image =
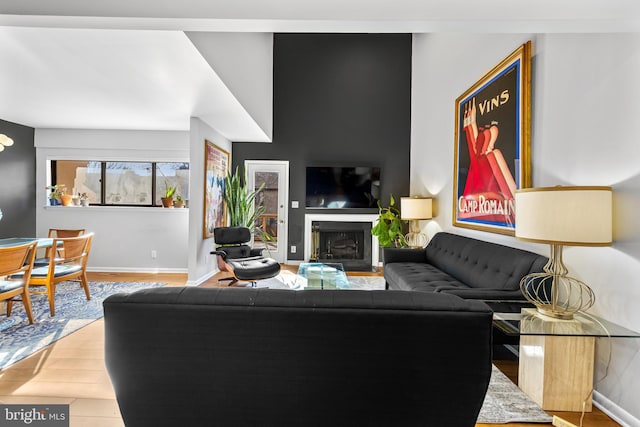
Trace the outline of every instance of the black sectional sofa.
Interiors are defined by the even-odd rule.
[[[111,296],[104,301],[106,362],[125,424],[129,427],[144,426],[279,426],[404,426],[474,426],[484,399],[491,373],[491,310],[483,302],[466,300],[453,295],[400,291],[371,291],[246,289],[228,288],[165,287]]]
[[[383,252],[384,275],[388,289],[397,290],[406,290],[452,294],[468,299],[478,299],[492,301],[524,300],[518,284],[522,277],[533,272],[540,272],[548,261],[546,257],[531,252],[445,232],[435,234],[425,249],[385,248]]]

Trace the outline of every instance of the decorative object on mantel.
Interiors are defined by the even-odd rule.
[[[408,245],[413,248],[418,248],[425,247],[428,240],[426,235],[420,231],[419,221],[433,218],[432,217],[432,198],[428,198],[417,196],[410,197],[401,197],[401,219],[409,221],[410,232],[406,234],[405,238]]]
[[[0,152],[4,151],[5,147],[8,147],[13,146],[14,142],[11,138],[4,134],[0,134]]]
[[[595,302],[595,297],[591,288],[581,281],[568,276],[568,271],[562,260],[562,245],[579,246],[609,246],[612,242],[612,188],[604,186],[558,186],[551,187],[523,189],[516,192],[516,213],[517,219],[515,233],[516,238],[527,241],[551,244],[551,254],[543,273],[530,274],[521,279],[520,287],[525,297],[536,306],[539,313],[556,318],[571,319],[576,311],[589,309]]]
[[[379,247],[408,247],[402,228],[402,224],[400,216],[400,212],[395,206],[395,200],[392,194],[390,196],[390,203],[388,207],[383,208],[380,201],[378,199],[379,216],[377,222],[370,233],[378,238]]]

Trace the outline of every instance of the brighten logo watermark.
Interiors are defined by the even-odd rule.
[[[63,405],[59,404],[53,405],[34,405],[14,404],[12,405],[0,405],[0,426],[27,426],[50,427],[69,427],[69,405]]]

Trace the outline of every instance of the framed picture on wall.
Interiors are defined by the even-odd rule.
[[[530,187],[530,130],[531,42],[528,41],[493,68],[455,100],[455,129],[453,207],[453,225],[497,233],[513,235],[515,230],[515,189]]]
[[[224,200],[225,184],[225,179],[229,171],[230,154],[226,151],[209,141],[205,140],[205,163],[204,220],[204,227],[203,238],[209,238],[213,236],[213,230],[217,227],[226,226],[227,222],[227,213],[226,204]]]

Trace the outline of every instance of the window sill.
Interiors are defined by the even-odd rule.
[[[139,206],[141,207],[133,206],[103,206],[99,205],[81,206],[50,206],[48,205],[43,207],[48,210],[50,209],[54,210],[65,209],[93,211],[98,210],[130,210],[150,212],[178,212],[183,211],[188,212],[189,208],[167,208],[159,207]]]

